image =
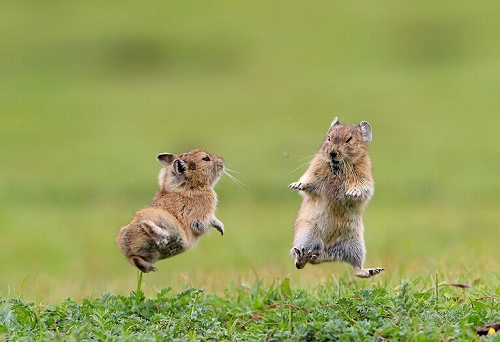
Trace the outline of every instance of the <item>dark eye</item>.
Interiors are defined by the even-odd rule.
[[[210,160],[209,156],[204,156],[206,157],[202,158],[202,160],[206,161],[210,161]]]
[[[352,137],[352,136],[348,138],[346,142],[347,143],[349,143],[351,141]]]

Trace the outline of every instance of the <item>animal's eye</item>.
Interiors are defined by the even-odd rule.
[[[204,156],[206,157],[202,158],[202,160],[206,161],[210,161],[210,160],[209,156]]]
[[[348,138],[346,142],[347,143],[349,143],[351,141],[352,137],[352,136]]]

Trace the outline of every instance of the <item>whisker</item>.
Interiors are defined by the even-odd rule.
[[[322,156],[320,154],[319,158],[324,162],[327,164],[330,164],[330,162]]]
[[[233,176],[231,177],[239,184],[249,189],[250,189],[250,187],[238,179]]]
[[[250,187],[246,185],[246,184],[239,180],[237,178],[230,174],[225,170],[223,172],[236,184],[240,186],[240,185],[250,189]]]
[[[228,172],[239,173],[238,171],[231,169],[227,167],[225,167],[225,170],[230,171]]]
[[[315,153],[311,155],[303,158],[298,159],[298,161],[301,161],[312,158],[314,156],[315,156],[316,153]]]
[[[301,168],[310,163],[310,161],[308,161],[306,162],[294,169],[288,173],[286,174],[288,175],[296,171]]]
[[[241,181],[236,178],[235,179],[233,175],[232,177],[229,177],[237,184],[243,186],[249,189],[250,189],[250,187]]]
[[[236,182],[232,176],[228,173],[226,172],[223,173],[226,175],[230,180],[231,178],[231,181],[235,182],[236,184]]]

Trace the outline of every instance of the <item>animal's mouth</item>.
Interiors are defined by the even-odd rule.
[[[340,167],[337,162],[337,164],[332,164],[331,167],[332,172],[334,175],[338,175],[340,172]]]
[[[333,174],[336,175],[340,173],[341,165],[341,161],[333,158],[330,158],[331,162],[330,166]]]

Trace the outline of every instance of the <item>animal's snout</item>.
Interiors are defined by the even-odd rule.
[[[331,158],[334,159],[338,156],[337,152],[336,152],[332,150],[330,153]]]
[[[224,161],[222,159],[218,159],[220,160],[217,160],[216,165],[217,165],[217,169],[222,170],[224,167]]]

